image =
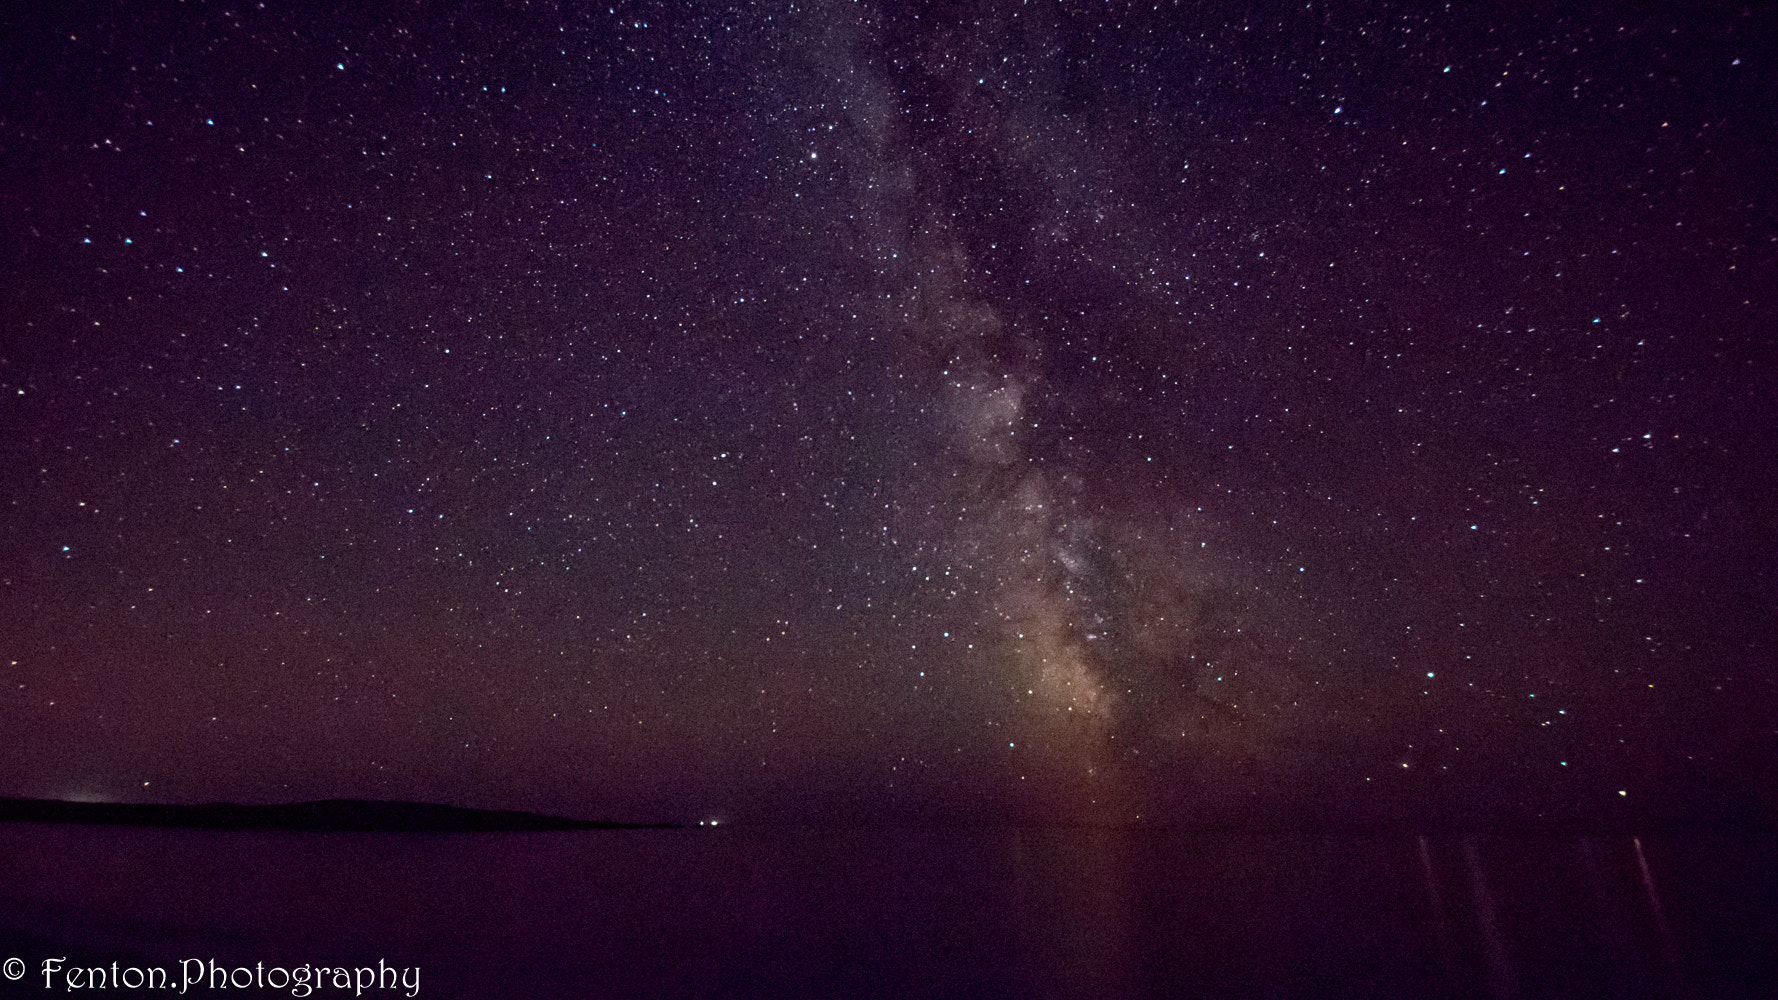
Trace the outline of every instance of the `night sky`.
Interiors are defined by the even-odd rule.
[[[1271,818],[1681,815],[1772,799],[1778,776],[1774,544],[1778,489],[1778,17],[1768,5],[1365,4],[815,3],[746,4],[118,4],[14,10],[0,36],[0,794],[141,802],[386,798],[643,820],[1242,822]]]

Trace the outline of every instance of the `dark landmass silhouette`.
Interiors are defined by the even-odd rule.
[[[643,824],[578,820],[514,810],[486,810],[427,803],[342,799],[267,805],[245,805],[225,802],[197,804],[100,803],[22,798],[0,798],[0,822],[29,822],[224,830],[327,832],[488,832],[623,829],[672,829],[682,824]]]
[[[1746,793],[1682,796],[1652,801],[1554,805],[1544,802],[1466,806],[1449,802],[1366,800],[1256,800],[1183,814],[1132,817],[1124,821],[1024,811],[965,810],[721,821],[721,827],[892,828],[960,827],[1105,828],[1162,829],[1211,835],[1319,835],[1373,837],[1408,834],[1595,835],[1665,832],[1767,835],[1778,831],[1778,801]],[[318,832],[502,832],[688,828],[684,823],[633,823],[573,819],[518,810],[487,810],[421,802],[344,799],[261,805],[231,803],[177,804],[90,802],[0,796],[0,821],[214,830]]]

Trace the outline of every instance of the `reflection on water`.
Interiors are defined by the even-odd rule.
[[[1480,853],[1479,838],[1473,836],[1464,839],[1462,847],[1477,921],[1486,950],[1487,962],[1487,979],[1490,995],[1498,1000],[1510,1000],[1517,995],[1511,965],[1498,928],[1496,908]]]
[[[1447,985],[1456,981],[1455,966],[1455,950],[1451,921],[1445,906],[1444,897],[1433,870],[1432,851],[1428,837],[1421,835],[1415,838],[1418,857],[1427,892],[1428,912],[1442,974],[1441,981]]]
[[[1677,948],[1664,914],[1658,890],[1640,837],[1630,837],[1648,907],[1648,911],[1659,941],[1661,955],[1664,960],[1662,969],[1677,994],[1687,993],[1679,963]]]
[[[1017,865],[1014,883],[1018,894],[1014,911],[1020,923],[1031,983],[1039,996],[1089,1000],[1141,996],[1143,960],[1132,938],[1138,927],[1135,888],[1131,881],[1137,860],[1129,855],[1130,839],[1119,830],[1104,828],[1035,828],[1010,831]]]
[[[1240,836],[1097,828],[945,829],[818,831],[748,828],[517,834],[418,835],[227,833],[13,824],[0,827],[0,855],[13,861],[0,889],[0,957],[174,966],[189,956],[243,964],[376,962],[421,967],[424,996],[1270,997],[1670,997],[1765,995],[1765,964],[1778,937],[1772,843],[1755,837]]]

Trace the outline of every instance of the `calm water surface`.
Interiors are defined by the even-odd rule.
[[[325,834],[229,833],[13,824],[0,826],[0,959],[22,958],[30,974],[0,984],[0,996],[44,996],[43,958],[67,956],[69,965],[169,968],[193,957],[225,966],[374,965],[419,969],[420,997],[1362,997],[1669,997],[1778,996],[1767,968],[1778,964],[1774,845],[1758,837],[1241,836],[1077,828],[824,830],[745,828],[516,834]],[[271,987],[195,995],[292,995]]]

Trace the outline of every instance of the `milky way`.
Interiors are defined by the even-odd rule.
[[[920,476],[941,577],[970,596],[970,634],[983,644],[982,682],[1000,696],[1017,756],[1016,780],[1036,779],[1046,810],[1127,820],[1140,813],[1131,785],[1152,767],[1164,770],[1163,782],[1180,788],[1230,760],[1279,766],[1274,745],[1290,724],[1309,727],[1284,651],[1260,648],[1270,623],[1230,574],[1228,555],[1204,552],[1217,533],[1185,506],[1187,496],[1147,461],[1079,462],[1069,446],[1071,425],[1121,421],[1116,398],[1071,399],[1045,372],[1068,363],[1050,357],[1048,342],[1068,339],[1070,319],[1020,308],[1021,295],[1052,302],[1053,288],[997,287],[991,270],[968,246],[994,257],[1003,213],[1032,224],[1001,239],[1027,245],[1065,236],[1076,213],[1070,196],[1082,163],[1109,185],[1122,181],[1116,161],[1095,154],[1080,133],[1041,141],[1035,132],[1060,129],[1031,106],[1055,95],[1018,98],[985,85],[1015,58],[1038,78],[1053,76],[1055,55],[1041,41],[1011,38],[1004,22],[972,31],[940,31],[901,67],[906,92],[927,96],[926,117],[900,107],[895,128],[879,120],[902,96],[877,66],[846,65],[835,75],[865,93],[861,129],[873,133],[867,177],[897,179],[881,197],[869,183],[881,240],[875,256],[906,264],[889,270],[885,300],[905,304],[889,318],[920,385],[932,386],[930,411],[939,448]],[[973,213],[984,232],[967,233],[973,172],[989,177],[1028,177],[1029,189],[1010,184],[995,191],[996,208]],[[1190,351],[1191,338],[1166,330],[1167,349]],[[1059,253],[1053,245],[1019,250],[1037,258]],[[1158,269],[1172,266],[1163,252],[1149,262]]]
[[[643,5],[426,18],[199,6],[183,16],[49,17],[7,32],[3,221],[21,240],[3,257],[0,729],[29,734],[0,771],[0,793],[169,801],[380,796],[602,816],[1230,821],[1490,814],[1593,818],[1745,797],[1769,758],[1773,341],[1778,266],[1769,211],[1770,15],[1728,11],[1642,15],[995,4]]]

